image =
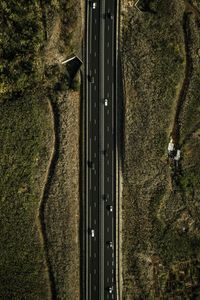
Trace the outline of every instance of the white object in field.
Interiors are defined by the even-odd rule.
[[[171,139],[168,145],[168,152],[170,152],[174,151],[174,146],[173,139]]]
[[[105,103],[104,101],[106,107],[107,105],[108,107],[108,100],[109,99],[105,98]]]
[[[177,150],[176,157],[175,155],[174,160],[178,161],[179,159],[180,161],[180,155],[181,151],[179,150]]]
[[[92,8],[95,9],[96,9],[96,2],[93,2]]]
[[[91,236],[94,237],[95,236],[95,232],[93,228],[91,231]]]

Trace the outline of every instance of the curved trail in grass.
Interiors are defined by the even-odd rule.
[[[189,18],[188,14],[184,11],[183,18],[183,30],[184,34],[185,52],[186,58],[185,69],[185,73],[183,83],[178,97],[176,110],[172,132],[172,137],[176,148],[177,150],[180,146],[180,137],[181,123],[180,116],[186,97],[189,86],[190,80],[192,73],[193,68],[191,55],[190,46],[190,35]]]
[[[49,194],[52,182],[55,172],[55,170],[59,156],[60,140],[59,112],[58,108],[56,104],[50,102],[51,109],[52,113],[54,132],[54,144],[52,154],[50,160],[49,167],[48,171],[42,199],[41,202],[39,211],[39,215],[43,240],[44,246],[45,256],[47,265],[50,284],[51,292],[51,299],[56,300],[57,298],[57,292],[54,274],[52,265],[50,260],[49,253],[48,244],[48,240],[47,227],[45,221],[45,210],[46,206],[49,196]]]

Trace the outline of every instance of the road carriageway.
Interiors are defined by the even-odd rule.
[[[85,258],[83,261],[84,277],[83,299],[102,299],[116,299],[116,237],[115,213],[116,201],[116,131],[115,125],[116,101],[116,15],[117,0],[99,0],[97,1],[88,1],[86,4],[86,27],[85,50],[85,165],[85,198],[85,231],[84,242]]]

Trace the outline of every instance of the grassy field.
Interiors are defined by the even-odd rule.
[[[66,299],[75,300],[80,298],[79,266],[79,215],[80,217],[79,206],[80,201],[79,194],[79,119],[80,115],[79,108],[80,101],[78,92],[70,92],[59,97],[56,108],[56,119],[59,124],[59,140],[56,149],[56,155],[57,161],[51,175],[51,181],[46,193],[46,202],[44,214],[47,231],[47,236],[48,252],[54,277],[57,299]]]
[[[50,157],[52,145],[52,136],[53,132],[51,114],[47,100],[39,101],[30,94],[16,102],[6,102],[0,106],[0,150],[1,154],[0,161],[0,193],[1,197],[0,204],[0,221],[1,225],[0,246],[0,278],[1,282],[0,287],[0,299],[48,299],[50,294],[47,269],[44,254],[42,240],[39,231],[38,225],[39,221],[38,216],[38,211],[43,191],[43,185],[46,175],[46,171]]]
[[[82,21],[80,17],[80,3],[73,1],[53,0],[48,2],[40,1],[5,1],[1,0],[0,7],[2,13],[0,33],[0,138],[0,221],[1,225],[0,246],[0,299],[51,299],[55,289],[61,298],[65,295],[69,299],[79,293],[78,228],[78,216],[79,202],[77,184],[79,178],[78,167],[78,156],[79,150],[77,142],[79,134],[78,125],[74,128],[70,122],[78,122],[79,110],[79,97],[78,93],[68,95],[70,80],[66,65],[61,65],[61,61],[76,53],[80,52],[82,33],[81,29]],[[69,160],[68,152],[64,154],[66,145],[74,150],[75,159],[74,184],[66,186],[64,195],[68,194],[66,212],[70,214],[71,221],[61,211],[54,211],[56,198],[48,203],[48,186],[54,179],[60,187],[59,178],[52,178],[52,169],[56,169],[60,176],[61,184],[63,179],[61,162],[66,155]],[[60,240],[60,224],[50,223],[57,218],[65,223],[66,239]],[[63,115],[68,116],[63,122],[69,122],[63,135],[60,119]],[[59,258],[59,263],[54,266],[54,256]],[[52,254],[52,231],[56,242],[53,246]],[[74,282],[73,289],[69,289],[72,277]],[[59,120],[56,118],[59,109]],[[66,175],[70,178],[69,169]],[[55,153],[59,153],[55,161]],[[74,86],[79,87],[75,81]],[[72,138],[73,133],[77,139]],[[74,198],[73,202],[68,199]]]
[[[128,1],[122,1],[121,51],[124,80],[125,124],[125,143],[122,199],[123,203],[123,243],[122,247],[123,255],[123,299],[191,299],[200,295],[197,280],[199,273],[200,246],[199,227],[199,184],[200,180],[199,163],[199,100],[199,57],[197,52],[199,43],[199,19],[191,10],[186,1],[145,1],[141,7],[147,11],[140,13]],[[186,50],[185,43],[187,43],[191,53],[192,71],[188,86],[184,87],[186,95],[180,110],[180,136],[181,158],[178,176],[179,184],[174,189],[173,180],[173,166],[169,162],[167,155],[167,149],[177,108],[180,91],[184,82],[186,62]],[[184,23],[184,16],[188,17],[187,30],[189,38],[185,42]]]

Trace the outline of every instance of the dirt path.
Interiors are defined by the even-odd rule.
[[[52,123],[54,134],[52,151],[51,152],[51,156],[49,160],[49,163],[46,177],[46,181],[44,185],[43,195],[41,200],[39,216],[41,226],[40,227],[44,248],[46,260],[50,286],[51,290],[51,299],[57,299],[57,296],[55,280],[54,275],[51,264],[48,251],[48,244],[47,231],[45,221],[45,210],[46,204],[48,197],[49,191],[54,173],[55,167],[58,159],[59,141],[59,128],[58,124],[59,122],[57,110],[55,105],[53,105],[49,100],[49,104],[52,118]]]
[[[185,74],[182,86],[179,95],[177,103],[176,113],[175,114],[172,132],[172,137],[176,149],[179,149],[180,145],[180,139],[181,121],[180,116],[186,97],[189,86],[190,80],[192,73],[193,68],[191,55],[190,46],[190,34],[189,21],[189,17],[188,13],[184,12],[183,19],[183,30],[184,34],[185,50],[186,59],[185,68]]]

